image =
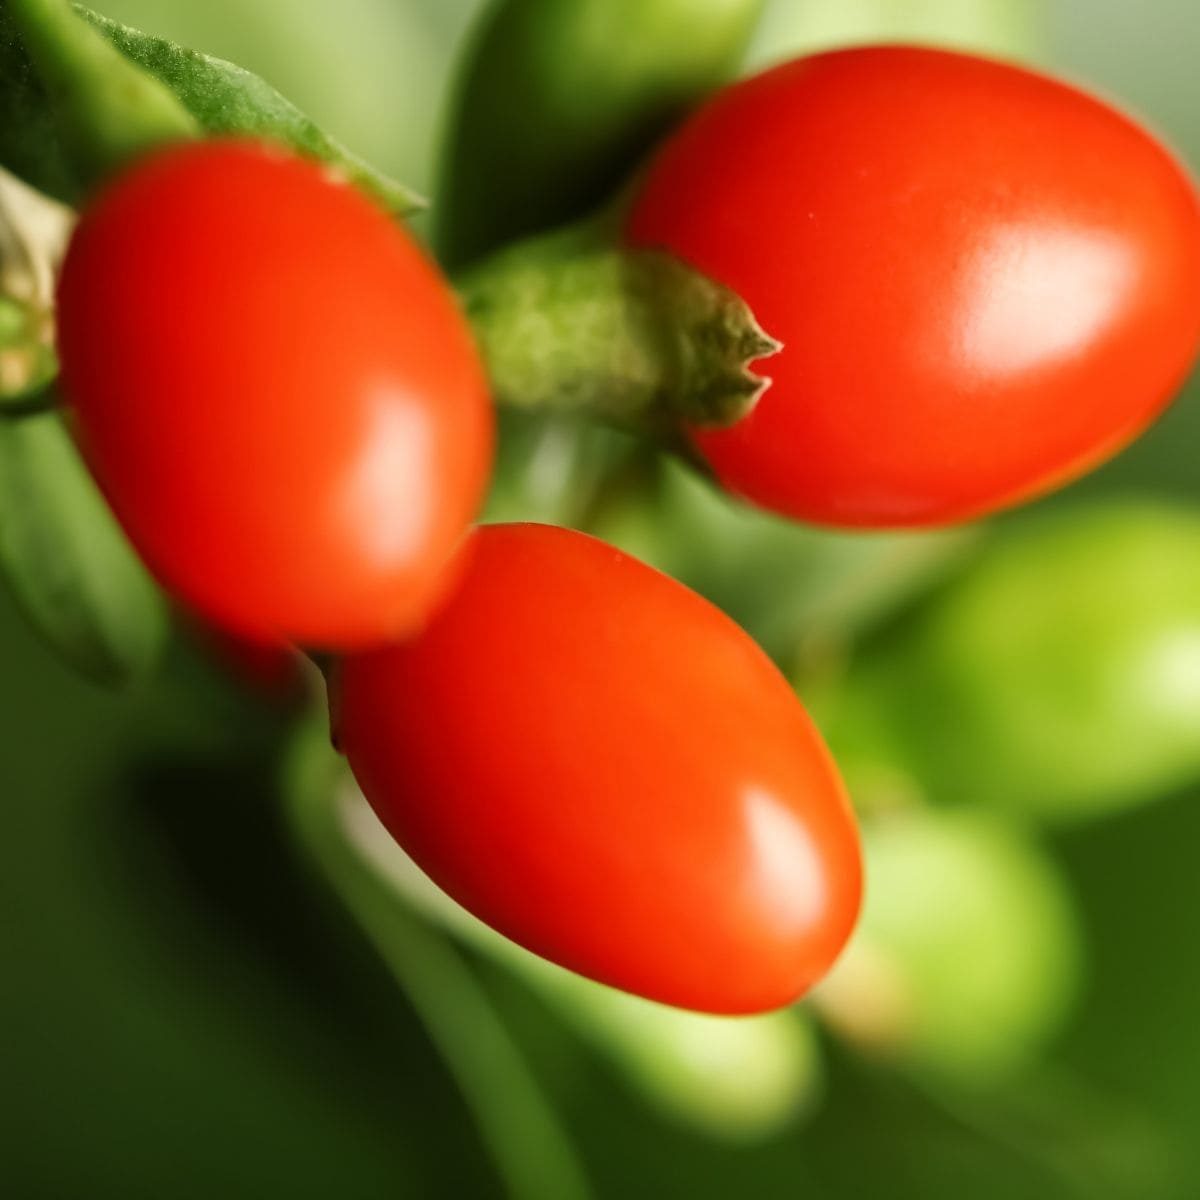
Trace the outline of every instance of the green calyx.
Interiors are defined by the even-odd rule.
[[[520,409],[574,413],[671,440],[685,427],[723,427],[746,417],[770,381],[751,370],[753,363],[778,351],[781,345],[761,328],[749,307],[736,293],[663,252],[622,248],[613,242],[604,223],[590,222],[519,243],[489,258],[457,280],[460,297],[477,338],[498,403]]]

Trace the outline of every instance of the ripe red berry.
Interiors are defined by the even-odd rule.
[[[547,525],[499,525],[480,528],[469,544],[462,583],[417,638],[346,659],[335,690],[337,737],[368,800],[398,841],[444,890],[489,924],[534,951],[583,974],[654,999],[690,1008],[735,1014],[784,1005],[800,995],[828,969],[852,930],[861,897],[860,859],[855,824],[832,760],[792,690],[761,650],[725,615],[685,587],[592,537]]]
[[[443,572],[481,498],[491,460],[492,420],[482,369],[448,287],[408,234],[359,193],[307,160],[255,143],[213,142],[182,144],[139,163],[104,190],[84,213],[67,255],[58,299],[63,382],[88,462],[135,545],[164,583],[204,617],[254,639],[346,648],[395,636],[418,624],[447,583]]]
[[[726,486],[764,506],[799,518],[845,526],[922,526],[968,519],[1048,491],[1103,461],[1142,430],[1168,402],[1192,362],[1200,335],[1200,209],[1192,182],[1164,148],[1131,120],[1078,90],[1016,67],[955,53],[885,45],[799,59],[725,89],[683,125],[653,160],[632,208],[627,234],[634,244],[666,248],[741,294],[783,350],[759,366],[772,383],[751,415],[728,429],[693,431],[694,440]]]

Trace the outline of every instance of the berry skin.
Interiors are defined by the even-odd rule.
[[[410,236],[369,200],[313,163],[255,142],[199,142],[180,145],[141,161],[100,193],[82,217],[67,255],[58,297],[63,384],[88,463],[132,541],[163,583],[203,617],[251,640],[347,648],[392,638],[416,627],[450,581],[445,569],[480,502],[490,465],[493,431],[486,381],[450,290]]]
[[[803,993],[827,970],[849,936],[860,904],[861,870],[856,826],[831,757],[790,687],[762,651],[725,615],[685,587],[595,538],[556,527],[520,524],[483,526],[468,545],[461,585],[416,639],[346,658],[334,686],[337,738],[367,798],[398,842],[439,885],[475,915],[524,946],[577,972],[652,999],[699,1010],[740,1014],[785,1005]]]
[[[970,519],[1045,493],[1106,460],[1147,426],[1179,388],[1200,342],[1200,210],[1192,181],[1162,146],[1131,120],[1078,90],[1023,69],[961,54],[910,47],[882,46],[838,51],[793,61],[721,91],[659,149],[633,202],[626,235],[634,245],[663,248],[740,293],[783,350],[758,366],[771,383],[752,414],[729,428],[692,431],[695,443],[726,487],[769,509],[812,522],[851,527],[933,526]]]

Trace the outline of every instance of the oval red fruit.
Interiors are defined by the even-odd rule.
[[[693,431],[696,443],[727,487],[764,506],[803,519],[842,526],[922,526],[972,518],[1049,490],[1105,460],[1147,425],[1179,387],[1200,341],[1200,209],[1193,183],[1163,147],[1128,118],[1080,91],[1017,67],[945,51],[886,46],[839,51],[794,61],[723,90],[682,126],[653,160],[632,210],[627,233],[634,244],[666,248],[741,294],[783,350],[759,365],[772,382],[751,416],[727,429]]]
[[[444,890],[486,922],[532,950],[585,975],[654,999],[693,1009],[732,1013],[766,1010],[797,998],[829,967],[851,932],[860,901],[861,873],[856,827],[833,762],[790,686],[751,639],[723,613],[678,583],[593,537],[547,525],[495,525],[473,535],[461,584],[415,640],[347,658],[335,694],[339,741],[369,801],[397,840]]]
[[[140,162],[104,190],[85,212],[68,250],[59,293],[59,337],[64,385],[88,462],[135,545],[164,583],[204,617],[257,641],[289,640],[321,647],[349,647],[390,638],[415,626],[446,585],[444,571],[480,501],[490,465],[492,421],[485,379],[451,292],[411,237],[362,195],[315,164],[253,142],[183,144]]]

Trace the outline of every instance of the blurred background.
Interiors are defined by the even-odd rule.
[[[982,528],[928,536],[845,538],[791,527],[723,500],[679,466],[646,458],[616,435],[511,424],[490,515],[578,521],[677,575],[733,613],[787,670],[835,748],[862,813],[871,883],[863,927],[829,983],[799,1009],[745,1022],[681,1016],[570,978],[501,942],[430,891],[343,780],[333,807],[308,802],[329,780],[322,728],[301,729],[289,670],[180,631],[155,677],[117,695],[78,680],[35,640],[8,595],[0,592],[0,793],[7,813],[0,860],[0,1192],[13,1197],[630,1197],[1126,1197],[1153,1200],[1200,1195],[1200,959],[1194,952],[1200,892],[1200,397],[1194,386],[1147,437],[1082,484]],[[100,0],[102,13],[254,69],[356,150],[433,197],[453,64],[479,4],[463,0]],[[1143,116],[1200,168],[1200,18],[1189,0],[773,0],[748,56],[753,67],[802,49],[884,37],[934,41],[998,52],[1066,74]]]

